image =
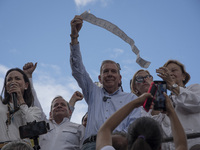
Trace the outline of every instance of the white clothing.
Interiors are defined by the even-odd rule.
[[[39,144],[41,148],[41,150],[62,150],[66,149],[75,150],[79,150],[82,145],[85,127],[79,124],[73,123],[67,118],[64,118],[62,122],[59,124],[57,124],[54,120],[52,121],[47,120],[45,113],[44,113],[40,103],[37,96],[36,92],[34,88],[32,78],[29,78],[30,84],[31,82],[31,87],[34,98],[34,105],[39,107],[42,111],[42,120],[44,120],[49,123],[50,127],[50,130],[45,134],[39,136]],[[72,112],[73,114],[74,107],[70,105],[70,109]]]
[[[115,150],[115,148],[111,146],[104,146],[104,147],[100,149],[102,150]]]
[[[191,133],[200,132],[200,84],[194,84],[185,88],[183,87],[178,87],[180,88],[180,92],[178,96],[176,95],[172,95],[172,99],[175,106],[175,111],[186,133],[186,134]],[[151,116],[152,118],[156,120],[160,123],[162,128],[164,132],[164,137],[172,137],[172,133],[171,128],[170,121],[167,115],[159,113],[161,114],[153,116],[146,112],[147,116]],[[193,139],[189,139],[187,140],[188,144],[188,148],[189,148],[196,144],[200,144],[200,138],[195,138]],[[170,150],[174,150],[175,148],[173,143],[171,141],[170,146]],[[143,116],[145,115],[144,111],[143,113],[142,112]],[[162,149],[168,149],[166,147]]]
[[[59,124],[58,124],[53,120],[54,121],[49,121],[50,129],[46,134],[41,135],[39,139],[39,144],[41,148],[41,150],[62,150],[66,149],[71,150],[80,150],[80,149],[82,146],[84,133],[85,127],[80,124],[72,123],[68,118],[64,118],[62,122]]]
[[[0,138],[0,142],[10,141],[19,140],[20,140],[19,127],[27,124],[27,122],[32,122],[36,120],[36,121],[40,120],[41,116],[41,111],[39,108],[35,107],[29,107],[26,105],[21,105],[19,110],[16,112],[14,114],[11,119],[11,124],[7,126],[6,123],[8,110],[8,106],[3,104],[1,100],[0,101]],[[12,103],[11,102],[11,107],[13,107]]]
[[[194,84],[185,88],[181,87],[180,88],[180,92],[178,96],[174,95],[172,95],[172,98],[175,105],[175,110],[182,125],[186,133],[186,134],[191,133],[200,132],[200,84]],[[189,139],[188,142],[188,148],[189,148],[195,144],[200,144],[200,138],[195,138],[193,139]]]

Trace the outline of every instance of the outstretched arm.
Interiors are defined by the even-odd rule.
[[[23,70],[26,75],[28,76],[30,83],[30,85],[34,99],[34,101],[33,105],[40,108],[42,112],[42,120],[46,120],[46,116],[38,99],[36,92],[34,88],[32,79],[32,75],[37,66],[37,63],[33,64],[32,62],[30,62],[26,63],[23,67]]]
[[[78,34],[82,27],[83,21],[82,17],[77,15],[76,15],[72,21],[71,22],[71,35],[70,33],[71,39],[71,44],[73,45],[78,44],[78,38],[79,34]]]
[[[71,115],[73,113],[74,109],[74,107],[77,101],[79,101],[83,99],[83,94],[81,92],[78,91],[74,92],[74,93],[69,101],[70,111],[71,109]]]
[[[171,128],[173,137],[176,150],[187,150],[187,141],[185,133],[183,128],[173,107],[171,103],[171,100],[170,99],[166,94],[165,92],[166,102],[167,114],[170,119],[171,124]]]
[[[124,106],[112,115],[102,126],[99,131],[97,135],[96,150],[100,150],[102,148],[107,145],[112,145],[112,132],[133,110],[134,109],[143,105],[144,102],[147,97],[151,97],[151,95],[150,93],[146,93],[136,99],[130,102]]]

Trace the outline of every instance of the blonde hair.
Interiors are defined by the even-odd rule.
[[[163,66],[163,67],[167,67],[170,63],[173,63],[177,65],[181,68],[183,74],[185,74],[186,78],[185,76],[185,80],[183,80],[183,84],[186,85],[190,79],[190,77],[189,73],[187,73],[183,64],[176,60],[168,60]]]
[[[139,69],[141,70],[139,70],[134,74],[130,84],[131,88],[130,86],[131,90],[131,92],[138,96],[140,96],[140,94],[135,91],[136,89],[135,88],[136,84],[135,83],[136,77],[138,73],[144,71],[148,73],[150,75],[149,71],[147,70]]]

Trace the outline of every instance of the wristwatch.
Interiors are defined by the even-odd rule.
[[[179,86],[175,83],[171,86],[171,90],[178,87]]]

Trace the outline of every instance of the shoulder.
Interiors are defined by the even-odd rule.
[[[137,98],[137,96],[133,93],[121,92],[122,95],[128,99],[132,101],[133,100]]]
[[[200,88],[200,84],[192,84],[187,87],[185,88]]]
[[[80,124],[72,122],[68,122],[68,125],[73,128],[78,128],[85,127]]]
[[[185,88],[191,91],[200,91],[200,84],[192,84],[188,86]]]

